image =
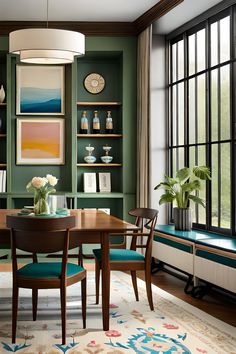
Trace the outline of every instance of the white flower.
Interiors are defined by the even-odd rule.
[[[46,178],[48,182],[51,186],[55,186],[57,184],[58,180],[55,176],[48,174],[47,173]]]
[[[32,186],[37,189],[39,189],[45,186],[47,182],[47,180],[43,178],[39,177],[34,177],[31,182]]]

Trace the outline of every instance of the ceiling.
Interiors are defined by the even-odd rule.
[[[153,32],[159,34],[167,34],[218,3],[222,0],[134,0],[48,0],[48,13],[49,27],[69,29],[82,32],[87,35],[134,35],[139,33],[151,23],[154,23]],[[14,30],[22,28],[43,26],[47,19],[47,0],[0,0],[0,35],[5,35]]]
[[[49,0],[49,21],[111,21],[132,22],[134,21],[158,2],[158,0],[87,0]],[[0,0],[0,21],[46,21],[47,15],[47,0]]]
[[[154,23],[153,30],[154,34],[167,34],[171,32],[175,29],[194,18],[213,6],[222,1],[222,0],[185,0],[181,3],[176,7],[175,7],[169,12]]]

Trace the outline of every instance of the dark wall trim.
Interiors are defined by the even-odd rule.
[[[134,21],[133,23],[135,27],[137,34],[141,32],[156,20],[163,16],[171,10],[185,0],[160,0],[159,2],[141,16]]]
[[[236,4],[236,0],[224,0],[218,4],[207,10],[203,13],[191,20],[187,22],[183,25],[168,34],[166,37],[167,40],[170,40],[187,31],[193,27],[197,26],[197,25],[206,20],[210,17],[214,16],[220,12],[233,5]]]
[[[128,36],[137,35],[141,32],[156,20],[164,15],[184,0],[160,0],[159,2],[134,21],[132,22],[81,22],[59,21],[55,21],[49,22],[49,27],[52,28],[63,29],[81,32],[87,36]],[[46,21],[0,21],[0,35],[6,36],[12,31],[28,28],[35,28],[46,27]]]
[[[99,36],[103,35],[110,36],[126,36],[133,35],[135,31],[133,23],[129,22],[81,22],[53,21],[49,21],[49,28],[53,28],[62,29],[81,32],[87,36]],[[10,32],[21,29],[32,28],[39,28],[43,27],[46,28],[46,22],[40,21],[0,21],[0,35],[9,35]]]

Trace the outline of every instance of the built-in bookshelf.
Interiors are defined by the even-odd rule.
[[[6,96],[5,102],[0,105],[0,116],[4,121],[4,131],[0,131],[0,170],[6,170],[6,192],[0,194],[0,208],[21,208],[25,205],[33,205],[33,196],[26,191],[26,186],[33,176],[44,176],[48,173],[55,175],[59,180],[57,187],[57,193],[66,195],[69,208],[109,208],[113,215],[126,218],[127,211],[135,205],[136,129],[136,38],[103,38],[101,42],[94,38],[88,38],[86,44],[86,54],[83,58],[78,57],[72,65],[65,65],[65,115],[59,117],[65,120],[65,165],[21,165],[16,163],[16,122],[18,118],[50,118],[50,116],[25,116],[16,114],[16,65],[21,64],[18,57],[7,53],[7,48],[0,52],[0,84],[4,85]],[[83,190],[83,176],[85,172],[95,172],[97,176],[99,172],[109,172],[111,176],[111,193],[100,193],[97,187],[97,193],[87,195]],[[87,74],[93,72],[100,72],[104,77],[106,82],[104,90],[100,93],[95,95],[87,92],[84,86],[84,79]],[[80,122],[81,114],[86,109],[90,125],[90,131],[86,134],[80,134]],[[93,134],[91,129],[92,119],[95,110],[98,111],[101,124],[101,134]],[[97,159],[95,164],[89,164],[84,161],[84,157],[87,153],[85,147],[90,144],[94,146],[94,153]],[[108,110],[111,111],[114,128],[112,134],[105,134],[105,123]],[[113,156],[112,163],[102,163],[101,158],[104,154],[103,146],[107,145],[112,147],[109,155]]]

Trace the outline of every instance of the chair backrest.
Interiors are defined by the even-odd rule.
[[[61,251],[63,251],[62,256],[62,261],[61,274],[60,278],[62,283],[65,283],[69,242],[69,229],[75,226],[75,216],[71,216],[56,218],[32,217],[28,216],[28,217],[13,215],[7,215],[6,221],[7,227],[11,228],[11,240],[12,258],[13,280],[17,275],[17,271],[18,267],[16,249],[18,249],[32,253],[33,262],[37,262],[37,253],[51,253]]]
[[[135,231],[132,238],[130,249],[132,250],[136,250],[138,248],[146,249],[145,257],[151,257],[152,248],[152,244],[154,232],[154,230],[157,220],[158,215],[158,211],[154,209],[148,208],[137,208],[129,211],[129,215],[133,216],[136,218],[135,223],[140,229],[141,230],[137,232],[137,236]],[[141,239],[141,244],[137,244],[138,237],[142,238]],[[146,238],[146,241],[144,241],[144,238]]]
[[[32,253],[47,253],[56,252],[64,250],[65,245],[65,241],[69,229],[75,226],[75,216],[72,216],[53,218],[35,217],[25,216],[7,215],[6,221],[7,225],[11,230],[11,234],[12,246],[21,250]]]

